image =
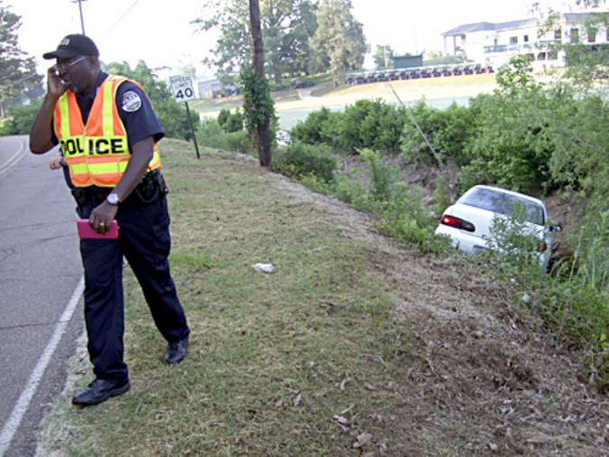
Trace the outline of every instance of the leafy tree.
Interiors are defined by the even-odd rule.
[[[128,77],[142,84],[146,92],[152,103],[160,122],[163,127],[167,137],[178,138],[190,140],[192,136],[185,107],[175,101],[165,82],[158,80],[155,74],[149,69],[144,61],[140,61],[133,70],[127,62],[114,62],[104,66],[104,69],[110,73]],[[197,113],[191,113],[193,116],[193,122],[195,129],[201,123]]]
[[[43,100],[39,98],[31,103],[24,105],[17,105],[10,107],[7,111],[10,117],[0,124],[0,135],[24,135],[28,134],[35,118],[40,109]]]
[[[281,84],[283,75],[288,74],[295,76],[302,73],[307,73],[310,66],[311,53],[309,47],[309,39],[314,33],[317,27],[316,20],[316,3],[312,0],[262,0],[260,4],[266,67],[267,73],[271,74],[276,84]],[[249,10],[246,2],[239,0],[207,0],[204,6],[204,18],[200,18],[192,22],[203,32],[216,28],[220,28],[220,36],[212,53],[215,58],[207,59],[207,63],[217,68],[220,78],[229,80],[228,76],[233,75],[252,59],[252,47],[249,28]]]
[[[314,36],[311,41],[311,47],[315,54],[315,59],[316,70],[321,71],[329,70],[332,76],[334,86],[338,85],[344,78],[345,73],[350,70],[361,69],[368,49],[363,30],[363,25],[355,19],[352,13],[353,6],[351,0],[321,0],[317,14],[318,27]]]
[[[36,73],[34,59],[21,50],[18,44],[18,31],[21,25],[21,18],[4,6],[0,0],[0,117],[4,117],[5,105],[19,103],[25,100],[34,98],[42,95],[41,83],[43,78]]]
[[[381,70],[391,68],[393,68],[393,62],[394,52],[389,45],[377,45],[373,57],[374,62],[377,70]]]

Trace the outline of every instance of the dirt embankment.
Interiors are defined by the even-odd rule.
[[[311,192],[277,175],[277,186],[294,197],[323,206],[338,227],[342,227],[350,237],[375,244],[377,248],[369,261],[393,288],[397,307],[396,318],[402,320],[412,346],[407,348],[414,363],[404,366],[390,386],[396,400],[392,407],[378,412],[379,420],[384,421],[408,453],[402,455],[462,455],[609,456],[609,399],[586,387],[586,380],[581,378],[578,356],[556,345],[542,324],[511,301],[511,292],[477,275],[473,265],[459,259],[422,256],[379,234],[374,226],[374,220],[342,203]]]

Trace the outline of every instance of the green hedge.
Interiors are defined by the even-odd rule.
[[[300,178],[308,176],[313,176],[325,182],[329,182],[333,180],[333,176],[336,165],[336,161],[330,147],[326,145],[311,145],[295,142],[290,145],[285,151],[279,150],[275,152],[275,157],[273,163],[273,170],[290,177]]]

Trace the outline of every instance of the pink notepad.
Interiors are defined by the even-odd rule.
[[[118,237],[119,228],[116,219],[111,222],[109,230],[103,235],[96,232],[87,219],[82,219],[77,221],[78,234],[81,239],[117,239]]]

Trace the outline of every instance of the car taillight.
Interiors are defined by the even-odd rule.
[[[452,216],[446,215],[441,217],[441,223],[452,227],[471,232],[475,232],[475,226],[471,223],[462,219]]]

